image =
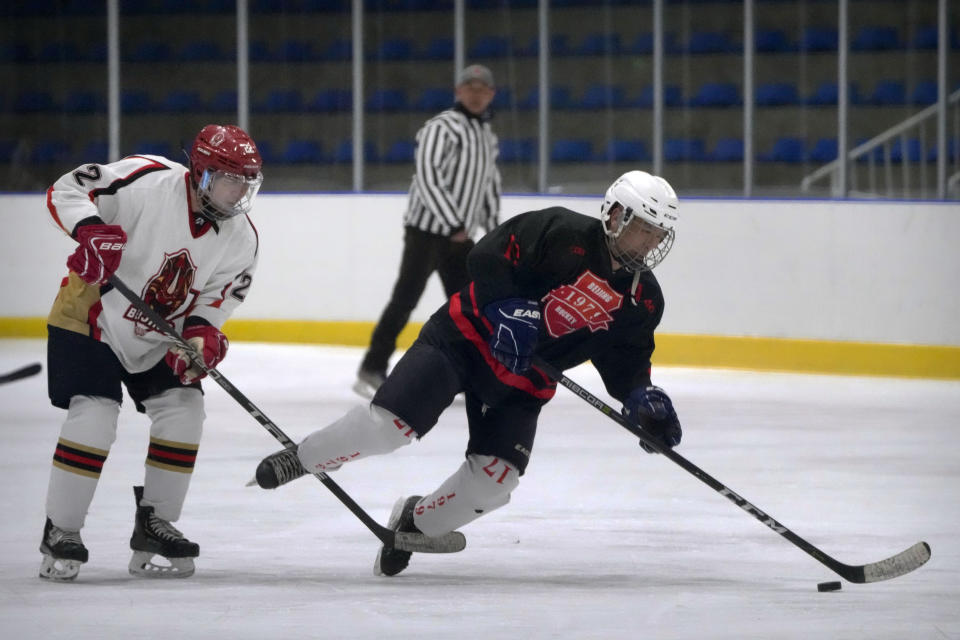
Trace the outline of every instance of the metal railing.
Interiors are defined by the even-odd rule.
[[[933,104],[878,135],[852,148],[847,154],[850,186],[849,195],[857,197],[926,198],[937,193],[936,177],[932,182],[927,179],[934,156],[930,152],[928,123],[938,115],[939,104]],[[948,198],[960,198],[960,89],[948,96],[946,103],[952,122],[946,139],[952,143],[946,145],[946,150],[937,149],[937,154],[946,152],[950,174],[946,182],[946,194]],[[838,158],[807,175],[801,182],[801,190],[808,194],[815,183],[829,178],[830,194],[838,193],[841,162]],[[896,164],[900,164],[899,179],[894,168]],[[861,181],[867,182],[862,187],[857,183]]]

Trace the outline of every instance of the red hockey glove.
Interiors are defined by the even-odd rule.
[[[194,324],[183,331],[183,337],[202,357],[205,365],[208,369],[216,367],[225,357],[228,346],[228,341],[225,335],[217,328],[208,324]],[[206,373],[195,364],[183,349],[178,346],[170,349],[165,356],[166,363],[180,379],[182,384],[189,385],[205,377]]]
[[[75,233],[79,246],[67,261],[68,268],[76,273],[87,283],[93,285],[103,285],[113,274],[119,265],[127,238],[126,233],[119,225],[93,224],[80,227]]]

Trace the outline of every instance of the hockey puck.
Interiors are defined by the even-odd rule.
[[[842,586],[840,581],[831,581],[829,582],[818,583],[817,588],[820,593],[821,592],[835,591],[840,590]]]

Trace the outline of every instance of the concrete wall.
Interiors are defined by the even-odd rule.
[[[681,199],[681,226],[673,252],[657,271],[667,302],[661,333],[960,346],[960,206],[956,203],[919,203]],[[235,317],[250,320],[375,321],[392,287],[399,261],[405,195],[299,194],[261,194],[253,218],[261,237],[261,263],[248,299]],[[45,317],[65,269],[64,262],[73,244],[50,224],[43,195],[0,195],[0,318]],[[595,216],[599,209],[599,197],[507,196],[504,200],[504,217],[557,203]],[[439,282],[433,279],[413,319],[423,321],[443,301]]]

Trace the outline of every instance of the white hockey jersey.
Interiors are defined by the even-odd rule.
[[[128,237],[116,275],[181,332],[187,316],[200,316],[219,329],[249,292],[258,257],[258,236],[248,216],[238,216],[214,224],[190,209],[190,182],[187,167],[156,155],[128,156],[116,163],[84,165],[61,177],[47,192],[47,207],[54,224],[70,236],[79,221],[97,215],[107,224],[121,225]],[[75,273],[64,279],[48,322],[53,326],[84,333],[109,345],[128,372],[144,372],[160,362],[171,343],[114,288],[87,285]]]

